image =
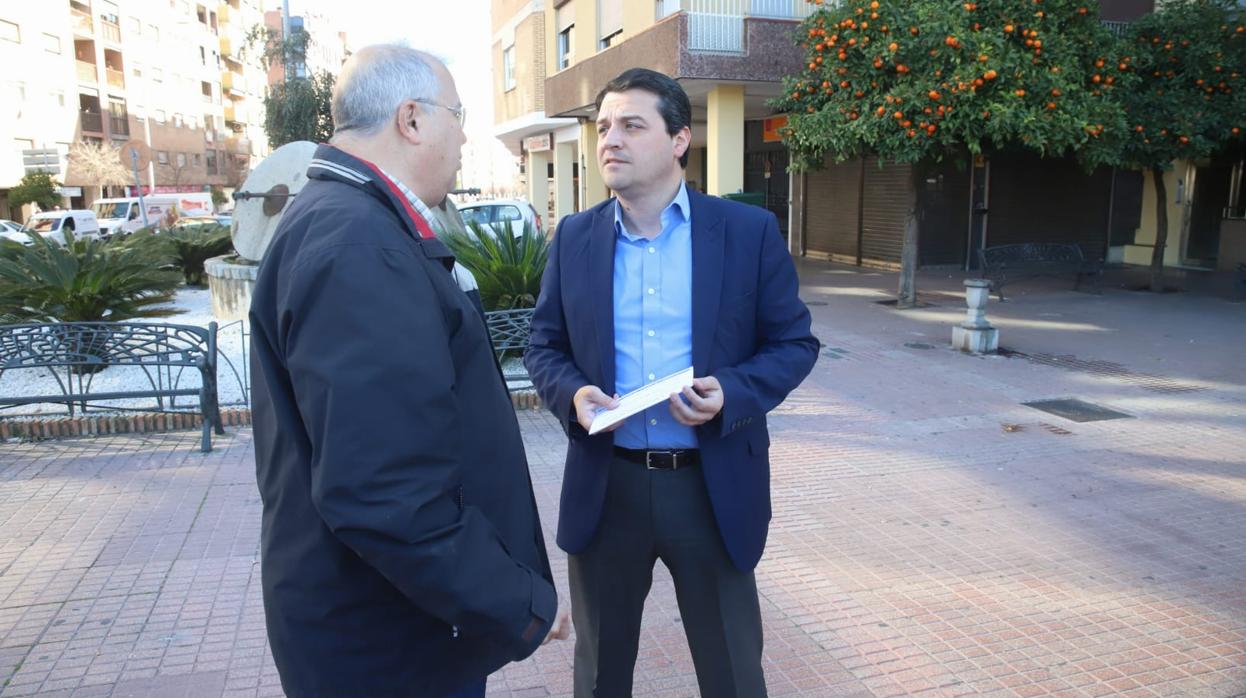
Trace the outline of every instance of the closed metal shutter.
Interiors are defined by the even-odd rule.
[[[865,184],[862,217],[862,230],[861,255],[863,262],[895,264],[900,262],[905,220],[907,214],[908,192],[911,186],[910,165],[889,163],[879,166],[878,158],[871,156],[866,159],[864,174]]]
[[[806,252],[817,256],[830,257],[840,261],[856,263],[858,255],[857,242],[858,238],[860,190],[860,161],[851,161],[843,163],[829,163],[821,170],[808,172],[807,178],[805,214]]]
[[[1088,175],[1073,158],[1044,158],[1026,153],[1006,153],[992,157],[990,172],[990,199],[986,246],[1036,242],[1078,243],[1089,258],[1105,257],[1112,172],[1111,168],[1101,168]]]

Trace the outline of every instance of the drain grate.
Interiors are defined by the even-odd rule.
[[[1059,399],[1051,400],[1024,402],[1023,405],[1079,423],[1128,418],[1134,418],[1130,415],[1077,399]]]
[[[929,350],[936,348],[932,345],[927,343],[921,342],[910,342],[904,344],[904,346],[911,349],[924,350]]]
[[[1026,359],[1030,362],[1113,379],[1153,392],[1165,394],[1199,392],[1209,389],[1203,386],[1182,383],[1165,377],[1136,372],[1116,363],[1102,360],[1082,359],[1072,355],[1054,355],[1041,353],[1031,354],[1000,348],[998,352],[1002,356]]]

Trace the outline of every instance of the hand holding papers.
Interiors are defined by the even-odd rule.
[[[693,368],[688,368],[653,382],[627,394],[618,399],[618,405],[612,409],[598,411],[595,415],[588,431],[590,435],[596,434],[633,415],[667,400],[672,393],[676,393],[693,384]]]

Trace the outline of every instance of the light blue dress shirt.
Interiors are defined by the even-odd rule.
[[[652,241],[630,233],[624,224],[621,206],[616,200],[614,222],[616,237],[614,260],[613,294],[616,389],[620,396],[692,365],[692,271],[691,216],[685,182],[681,184],[675,198],[661,213],[662,232]],[[696,448],[698,443],[694,429],[675,422],[665,401],[627,419],[615,433],[615,446],[637,449],[671,449]]]

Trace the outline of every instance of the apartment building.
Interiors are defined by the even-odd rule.
[[[319,72],[338,73],[342,65],[350,56],[345,33],[334,30],[332,23],[324,14],[313,10],[306,10],[302,14],[289,17],[289,31],[293,34],[300,31],[308,33],[309,39],[305,60],[291,67],[293,76],[302,78]],[[273,10],[264,13],[264,22],[271,36],[279,36],[282,30],[281,12]],[[267,82],[271,85],[285,80],[285,67],[279,63],[271,63],[268,69]]]
[[[801,0],[493,0],[493,60],[495,79],[495,135],[521,158],[532,201],[552,200],[551,221],[599,202],[608,196],[596,166],[595,96],[603,85],[625,69],[644,66],[672,76],[681,83],[693,103],[693,143],[687,174],[689,185],[713,195],[756,191],[785,228],[788,215],[788,156],[777,135],[778,124],[765,102],[780,93],[782,76],[800,65],[802,56],[790,38],[795,25],[812,11],[813,6]]]
[[[265,77],[254,61],[244,62],[243,43],[248,29],[264,22],[259,0],[53,0],[35,3],[5,3],[0,9],[0,61],[11,68],[4,79],[5,96],[0,114],[0,217],[21,218],[23,212],[9,211],[5,192],[24,176],[23,150],[55,150],[67,206],[85,207],[102,195],[132,193],[135,185],[103,185],[69,155],[77,141],[117,146],[133,140],[147,145],[152,156],[140,179],[144,191],[163,193],[238,187],[253,163],[268,152],[262,126]]]

